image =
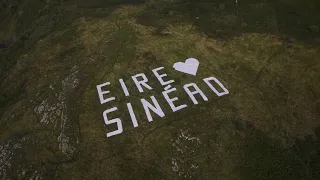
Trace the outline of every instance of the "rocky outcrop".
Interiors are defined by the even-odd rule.
[[[55,97],[49,97],[43,100],[39,105],[35,107],[34,111],[37,115],[40,123],[53,125],[54,129],[60,131],[60,132],[57,138],[57,142],[59,143],[59,148],[64,155],[68,158],[72,158],[76,149],[76,145],[79,143],[78,134],[74,134],[77,129],[76,125],[73,119],[72,121],[68,115],[68,109],[67,94],[72,91],[79,85],[78,72],[78,67],[74,66],[71,71],[70,75],[65,78],[62,82],[62,91],[59,93],[54,93],[53,96]],[[53,91],[55,91],[51,84],[49,88]]]
[[[35,179],[52,178],[52,174],[60,164],[75,160],[78,146],[80,141],[79,132],[79,128],[77,124],[77,118],[72,113],[72,107],[76,101],[70,100],[70,94],[74,94],[76,89],[80,83],[80,75],[78,66],[74,66],[70,71],[70,73],[59,83],[54,85],[50,84],[45,94],[46,94],[40,103],[34,107],[34,114],[37,120],[37,125],[33,125],[35,129],[28,132],[12,136],[5,141],[0,143],[0,148],[1,152],[0,159],[0,176],[4,179]],[[30,104],[32,106],[32,100]]]

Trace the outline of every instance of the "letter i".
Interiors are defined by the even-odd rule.
[[[136,119],[136,117],[133,110],[131,103],[127,103],[127,107],[129,111],[130,116],[134,127],[138,127],[138,123]]]
[[[123,79],[119,79],[119,81],[123,90],[123,91],[125,95],[125,96],[129,96],[129,93],[125,83],[124,83]]]

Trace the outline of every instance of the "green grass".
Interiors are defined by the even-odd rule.
[[[313,11],[305,11],[305,7],[316,7],[307,2],[303,6],[297,2],[253,1],[239,1],[238,11],[234,1],[184,1],[149,1],[144,4],[137,4],[130,1],[96,1],[92,2],[58,1],[29,4],[24,1],[18,6],[17,11],[7,16],[0,26],[0,35],[9,36],[13,34],[20,38],[7,49],[1,50],[0,69],[0,130],[1,148],[6,148],[15,153],[10,160],[11,166],[3,168],[7,179],[22,179],[36,176],[51,179],[319,179],[319,134],[315,129],[319,124],[317,111],[319,88],[319,33],[308,32],[308,26],[319,22]],[[172,94],[179,98],[178,104],[186,103],[189,107],[174,113],[161,95],[163,88],[154,76],[151,70],[164,65],[168,78],[175,80],[176,92]],[[116,126],[105,126],[102,115],[103,111],[113,107],[119,107],[110,117],[121,117],[125,132],[108,139],[106,134]],[[154,115],[154,122],[148,122],[140,101],[141,97],[149,100],[153,94],[167,116],[160,118]],[[201,63],[196,77],[181,74],[172,68],[173,64],[191,57],[197,58]],[[205,103],[198,95],[199,105],[194,105],[183,89],[183,84],[195,82],[210,100]],[[206,86],[202,79],[211,76],[218,78],[230,91],[229,95],[218,97]],[[100,105],[96,85],[111,81],[110,90],[117,100]],[[130,77],[139,73],[145,73],[153,90],[140,94]],[[43,114],[36,111],[43,102],[50,108],[58,108],[49,113],[51,124],[40,123]],[[64,153],[59,147],[64,143],[57,141],[62,131],[69,139],[68,144],[76,149],[70,153]],[[138,128],[133,128],[126,106],[128,102],[132,103],[139,124]],[[126,82],[131,97],[125,97],[118,82],[121,77]],[[299,18],[293,19],[292,8],[299,14]],[[68,118],[65,124],[59,110]],[[21,148],[14,148],[14,143],[22,143]],[[225,3],[225,9],[219,9],[219,3]],[[164,34],[163,29],[170,33]]]

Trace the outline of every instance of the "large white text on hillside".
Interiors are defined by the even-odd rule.
[[[173,112],[176,112],[187,107],[187,104],[175,104],[174,102],[178,100],[178,97],[173,97],[169,94],[178,90],[170,85],[176,81],[170,80],[165,81],[164,78],[168,76],[164,72],[164,67],[159,67],[152,70],[153,73],[158,80],[161,85],[165,87],[163,92],[162,90],[162,96],[167,102]],[[160,117],[164,117],[165,114],[157,100],[154,96],[152,96],[147,98],[143,98],[140,100],[146,115],[148,121],[152,123],[153,119],[151,111],[155,114]],[[120,118],[110,119],[108,118],[108,114],[116,111],[119,109],[117,107],[113,107],[108,109],[103,112],[103,118],[106,125],[116,124],[117,128],[114,130],[107,133],[107,137],[109,137],[120,134],[123,132],[122,120]],[[193,58],[188,58],[185,62],[181,62],[175,63],[173,67],[178,71],[195,76],[197,72],[199,64],[199,61]],[[224,95],[229,94],[229,92],[216,77],[208,77],[203,79],[203,82],[219,97]],[[190,98],[193,104],[197,105],[198,101],[194,95],[199,95],[204,101],[208,101],[207,97],[199,87],[194,83],[188,83],[183,86],[184,90]],[[148,84],[148,79],[144,73],[140,73],[135,75],[131,77],[137,88],[140,93],[142,93],[146,90],[150,90],[154,89]],[[110,82],[106,82],[96,86],[100,101],[101,105],[102,104],[111,102],[117,98],[110,95],[107,98],[106,96],[112,93],[106,89],[109,84],[110,86]],[[126,105],[134,128],[139,126],[137,119],[132,106],[129,101]],[[130,94],[126,84],[123,79],[118,79],[125,96],[130,96]],[[218,85],[221,88],[222,92],[219,92],[214,86],[214,84]]]

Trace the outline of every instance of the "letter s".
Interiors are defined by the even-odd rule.
[[[107,137],[110,137],[115,135],[120,134],[124,131],[123,130],[121,119],[118,118],[109,120],[107,116],[108,113],[113,112],[119,109],[117,107],[113,107],[113,108],[105,110],[103,113],[104,120],[106,125],[111,125],[109,124],[117,123],[117,127],[118,129],[114,131],[107,133]]]

